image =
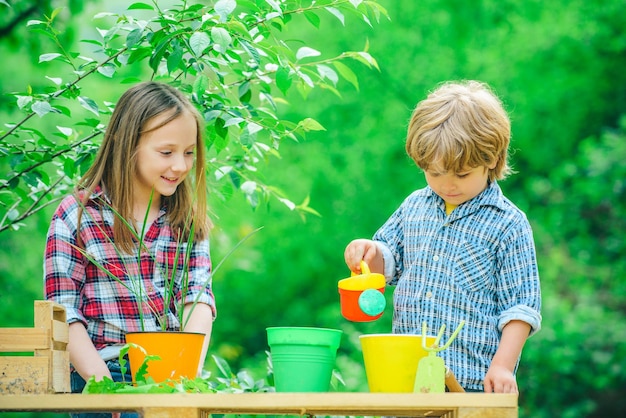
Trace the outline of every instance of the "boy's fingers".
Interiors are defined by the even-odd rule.
[[[485,380],[484,383],[484,392],[487,393],[492,393],[493,391],[492,385],[490,380]]]

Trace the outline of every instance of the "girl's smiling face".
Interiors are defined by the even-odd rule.
[[[431,189],[446,202],[452,205],[459,205],[475,197],[486,189],[488,183],[489,167],[479,166],[480,167],[468,168],[456,173],[445,171],[439,171],[436,167],[432,167],[424,172],[426,180]]]
[[[152,128],[159,125],[170,115],[166,114],[158,116],[148,122],[145,127],[146,132],[140,136],[136,157],[136,175],[134,179],[134,201],[148,202],[154,188],[153,203],[158,203],[161,196],[171,196],[182,182],[193,167],[197,142],[197,124],[193,115],[186,111],[178,117],[155,129]]]

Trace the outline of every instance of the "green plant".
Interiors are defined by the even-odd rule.
[[[212,192],[228,199],[235,191],[242,192],[253,208],[275,197],[290,209],[302,214],[316,214],[306,200],[296,205],[278,188],[265,184],[257,174],[258,165],[279,154],[279,146],[284,139],[299,140],[308,132],[325,129],[316,120],[307,117],[297,122],[280,119],[279,110],[289,90],[296,89],[305,98],[314,88],[321,88],[339,95],[339,81],[341,77],[358,89],[357,77],[344,60],[354,60],[372,68],[378,68],[375,60],[367,51],[343,52],[331,57],[322,57],[322,52],[300,41],[283,36],[291,22],[298,19],[319,28],[323,14],[337,18],[343,24],[347,16],[356,16],[370,25],[387,13],[375,0],[321,0],[251,1],[219,0],[208,5],[198,1],[180,1],[168,8],[155,1],[130,3],[126,13],[101,13],[95,16],[97,36],[83,38],[81,49],[62,43],[62,30],[57,27],[57,18],[63,9],[57,9],[44,19],[28,21],[28,27],[52,43],[50,51],[39,56],[39,63],[50,70],[44,80],[49,86],[38,91],[29,86],[23,91],[11,93],[23,118],[0,129],[0,156],[9,163],[1,166],[0,185],[0,231],[19,228],[23,220],[55,202],[90,163],[112,105],[109,97],[98,100],[91,82],[103,77],[112,85],[130,83],[143,79],[158,79],[172,84],[190,96],[203,115],[206,123],[207,148],[211,152],[207,169],[212,179]]]
[[[175,393],[179,392],[194,393],[235,393],[258,392],[275,392],[273,380],[273,370],[270,352],[266,351],[266,375],[260,378],[256,378],[247,370],[243,369],[235,373],[227,361],[216,355],[212,355],[212,359],[215,364],[218,373],[214,376],[205,370],[202,376],[191,379],[184,377],[178,380],[167,380],[156,384],[147,374],[147,367],[149,362],[158,359],[158,357],[147,355],[143,363],[135,374],[135,382],[116,382],[106,377],[99,381],[92,376],[88,381],[82,393],[95,394],[100,393]],[[119,358],[121,375],[124,375],[127,369],[127,361],[125,357],[131,347],[143,349],[133,344],[127,344],[121,349]],[[334,369],[331,383],[335,389],[340,384],[345,386],[341,374]]]
[[[137,305],[137,311],[140,318],[141,330],[145,332],[144,306],[148,308],[159,325],[160,329],[164,331],[168,329],[170,314],[174,314],[181,329],[185,328],[186,323],[198,302],[203,292],[209,284],[213,275],[227,258],[241,245],[261,228],[253,230],[240,240],[221,260],[206,279],[193,302],[186,318],[182,317],[185,312],[184,307],[187,302],[186,296],[189,290],[189,265],[192,253],[192,245],[195,231],[192,213],[188,213],[186,222],[188,234],[184,237],[179,234],[176,238],[176,245],[171,270],[167,261],[163,267],[158,261],[158,255],[148,247],[144,239],[148,222],[148,218],[153,196],[151,194],[140,231],[124,217],[104,199],[99,198],[97,202],[113,213],[116,219],[120,221],[128,230],[137,244],[136,254],[127,254],[116,244],[112,235],[104,223],[94,218],[80,199],[78,202],[83,214],[89,222],[96,226],[100,233],[123,266],[123,272],[119,271],[118,265],[100,261],[81,246],[72,243],[68,243],[99,270],[128,290],[133,296]],[[159,309],[158,304],[151,300],[144,287],[142,263],[145,263],[144,255],[148,255],[149,260],[164,279],[163,298],[163,312]],[[180,299],[176,300],[176,295],[180,293]]]
[[[228,363],[220,357],[213,355],[212,358],[220,374],[215,377],[208,373],[203,376],[192,379],[183,377],[179,380],[167,380],[156,384],[151,378],[146,377],[147,364],[151,361],[157,359],[153,356],[146,356],[144,362],[135,374],[135,382],[116,382],[106,377],[99,381],[92,377],[88,380],[83,393],[95,394],[100,393],[175,393],[179,392],[194,393],[232,393],[255,392],[273,392],[274,388],[268,380],[272,370],[268,369],[268,377],[255,380],[247,370],[241,370],[235,374]],[[122,349],[120,353],[120,368],[123,376],[127,369],[127,361],[124,357],[131,346],[127,344]]]

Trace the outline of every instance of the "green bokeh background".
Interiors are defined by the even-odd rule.
[[[342,329],[345,333],[336,364],[347,385],[336,390],[366,390],[358,334],[390,331],[392,301],[381,319],[372,323],[349,323],[340,316],[336,281],[350,274],[343,262],[343,249],[352,238],[370,237],[409,193],[425,184],[423,177],[404,152],[405,132],[412,107],[440,82],[453,79],[479,79],[492,85],[510,112],[513,133],[511,162],[517,173],[500,184],[503,190],[528,216],[535,233],[543,294],[543,330],[526,343],[518,373],[521,417],[599,417],[626,413],[626,243],[626,30],[626,5],[623,0],[553,1],[380,0],[392,19],[370,27],[362,22],[347,21],[345,28],[333,17],[323,20],[319,31],[303,21],[289,26],[284,35],[331,52],[362,49],[365,38],[380,67],[380,73],[357,65],[352,67],[359,77],[359,90],[342,81],[340,98],[327,91],[314,91],[305,101],[294,92],[281,116],[296,121],[310,115],[327,128],[311,134],[303,142],[285,142],[281,148],[282,159],[269,162],[262,175],[298,203],[308,196],[321,217],[309,216],[304,220],[277,202],[253,211],[239,194],[226,202],[214,198],[211,204],[216,227],[212,235],[212,256],[217,262],[250,230],[263,227],[222,266],[213,283],[219,309],[210,350],[228,361],[234,369],[245,368],[262,377],[265,370],[266,326],[318,326]],[[0,234],[0,326],[31,326],[33,300],[42,298],[42,255],[50,213],[32,216],[21,229]],[[46,67],[37,65],[37,57],[51,47],[26,30],[23,22],[0,40],[0,84],[2,93],[24,90],[26,85],[41,82]],[[56,2],[54,6],[66,5],[67,42],[76,42],[82,30],[88,30],[94,12],[115,9],[120,2]],[[18,120],[10,96],[0,96],[0,123]],[[102,99],[112,100],[126,87],[109,85],[102,77]]]

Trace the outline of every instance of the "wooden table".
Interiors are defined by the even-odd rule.
[[[518,396],[513,394],[455,393],[432,394],[340,393],[327,393],[253,393],[231,394],[117,394],[95,395],[70,394],[14,395],[0,395],[0,411],[53,411],[62,412],[137,411],[145,418],[195,418],[208,417],[211,413],[232,414],[379,416],[385,415],[402,416],[456,418],[518,418]]]

